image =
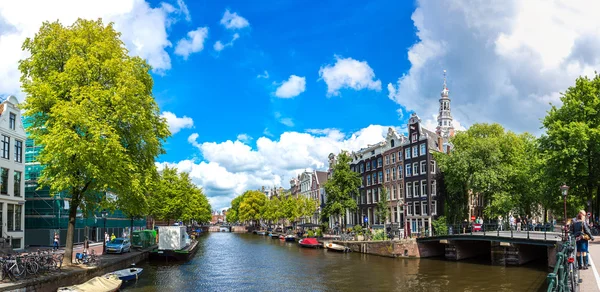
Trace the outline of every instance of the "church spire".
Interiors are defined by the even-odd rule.
[[[454,128],[452,124],[452,118],[450,108],[450,104],[449,91],[447,87],[446,76],[446,69],[443,72],[443,88],[441,92],[441,96],[439,100],[440,104],[439,113],[438,118],[437,116],[438,125],[436,129],[436,133],[445,139],[445,140],[450,137],[454,135]]]

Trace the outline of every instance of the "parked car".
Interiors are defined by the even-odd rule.
[[[107,243],[106,248],[107,253],[119,253],[130,252],[131,250],[131,244],[128,238],[116,238]]]

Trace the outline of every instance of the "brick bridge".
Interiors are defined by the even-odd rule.
[[[461,260],[478,256],[489,254],[493,265],[520,265],[539,258],[548,258],[548,267],[554,267],[556,260],[556,255],[559,243],[562,241],[562,234],[558,232],[524,231],[517,232],[513,231],[496,231],[492,232],[478,232],[459,234],[434,236],[418,238],[417,243],[421,248],[427,250],[427,254],[433,256],[438,256],[445,255],[445,258],[451,260]]]

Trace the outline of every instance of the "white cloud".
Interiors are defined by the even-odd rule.
[[[204,43],[208,35],[208,27],[200,27],[195,30],[188,32],[186,37],[178,41],[175,51],[175,54],[179,55],[186,59],[188,58],[190,54],[202,51],[204,48]]]
[[[231,41],[225,44],[224,44],[220,41],[216,41],[214,45],[213,46],[214,50],[219,52],[228,47],[229,47],[233,46],[234,42],[240,37],[238,33],[235,33],[233,36]]]
[[[294,125],[294,123],[292,119],[290,118],[282,118],[281,120],[280,118],[280,123],[282,123],[284,125],[289,127],[293,127]]]
[[[355,151],[367,145],[382,141],[387,133],[388,127],[377,125],[371,125],[350,135],[345,134],[335,129],[313,129],[306,132],[285,132],[276,139],[261,137],[257,140],[255,149],[240,141],[226,141],[221,143],[209,142],[201,143],[197,141],[198,135],[194,134],[189,137],[188,141],[199,149],[205,161],[198,163],[190,160],[168,163],[156,163],[160,167],[165,165],[177,166],[179,170],[188,172],[195,183],[201,186],[215,209],[219,209],[229,206],[231,200],[237,195],[248,189],[257,189],[263,186],[278,186],[289,187],[289,180],[305,169],[327,169],[328,153],[338,153],[342,150]]]
[[[498,122],[515,131],[540,132],[541,121],[549,107],[549,101],[560,105],[560,92],[573,85],[577,76],[593,74],[593,68],[600,68],[600,1],[547,1],[537,0],[525,1],[479,2],[475,6],[461,0],[446,1],[420,0],[412,16],[419,41],[409,49],[408,56],[411,66],[408,72],[399,72],[400,77],[396,84],[388,84],[389,97],[410,111],[415,111],[424,116],[428,116],[437,112],[439,94],[442,89],[442,70],[447,69],[453,116],[467,125],[477,122]]]
[[[161,114],[161,117],[165,118],[172,134],[176,134],[178,132],[182,129],[187,128],[192,128],[194,124],[193,119],[189,117],[185,116],[184,116],[180,118],[178,117],[173,113],[166,111]]]
[[[187,19],[187,14],[180,11],[186,10],[184,1],[179,1],[180,5],[176,8],[169,4],[163,3],[153,8],[146,2],[142,0],[123,0],[89,1],[67,0],[58,2],[48,1],[21,0],[17,1],[0,1],[0,57],[0,94],[20,94],[20,73],[18,69],[18,61],[26,57],[26,53],[21,50],[21,46],[26,37],[33,37],[40,27],[43,21],[59,20],[63,25],[70,25],[79,18],[90,19],[102,18],[105,24],[115,22],[115,28],[122,33],[121,38],[131,54],[144,58],[152,66],[155,73],[162,73],[171,68],[171,61],[166,49],[171,46],[168,36],[167,30],[170,25],[178,20],[182,13]]]
[[[277,89],[275,93],[276,96],[282,98],[291,98],[297,96],[306,90],[306,82],[305,77],[300,77],[295,75],[291,75],[288,80],[283,82]]]
[[[262,78],[267,79],[269,78],[269,74],[265,69],[264,74],[261,74],[257,75],[257,78],[261,79]]]
[[[350,88],[356,90],[369,89],[379,91],[381,90],[381,80],[375,80],[375,74],[373,70],[366,61],[358,61],[351,58],[342,58],[338,56],[335,56],[336,62],[334,65],[329,64],[320,68],[319,73],[321,79],[324,80],[328,88],[327,93],[330,95],[336,96],[340,94],[339,90],[343,88]]]
[[[244,143],[246,143],[252,140],[252,137],[244,133],[237,135],[237,140],[240,141]]]
[[[428,119],[424,119],[423,122],[422,126],[427,129],[434,132],[436,131],[438,123],[437,120],[437,115],[433,114],[435,115],[431,115],[431,118]],[[454,119],[453,118],[452,124],[456,132],[457,131],[463,131],[467,130],[458,120]]]
[[[249,26],[249,22],[244,18],[240,16],[235,12],[231,13],[229,9],[227,9],[224,14],[221,20],[220,19],[220,23],[228,29],[240,29]]]

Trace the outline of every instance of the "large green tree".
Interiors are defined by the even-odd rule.
[[[228,209],[227,216],[227,222],[231,223],[235,223],[239,221],[239,208],[240,204],[243,199],[243,195],[240,195],[233,199],[231,203],[231,208]]]
[[[583,208],[596,197],[596,214],[599,214],[600,197],[600,149],[600,76],[596,73],[593,78],[581,77],[576,80],[574,86],[569,87],[561,96],[562,106],[553,105],[542,122],[547,133],[541,139],[542,148],[547,156],[547,161],[557,182],[565,183],[570,187],[569,194],[569,206],[573,212],[578,208]],[[557,183],[554,187],[556,190],[553,197],[560,197]]]
[[[27,38],[22,47],[30,56],[20,62],[22,88],[27,97],[23,105],[26,117],[32,120],[30,132],[32,138],[44,148],[37,158],[45,167],[39,179],[40,187],[48,186],[54,194],[65,190],[71,199],[65,256],[67,263],[71,263],[76,214],[79,207],[97,205],[99,200],[98,192],[113,190],[120,196],[141,196],[147,193],[148,185],[144,177],[155,175],[154,159],[163,152],[162,143],[170,134],[165,120],[160,117],[159,109],[152,95],[153,80],[150,74],[151,67],[141,58],[130,56],[113,25],[104,25],[101,20],[93,21],[79,19],[72,26],[64,26],[58,22],[44,22],[34,38]]]
[[[333,173],[331,178],[326,182],[325,187],[327,198],[322,214],[322,219],[327,219],[331,216],[335,217],[341,222],[344,229],[346,228],[345,215],[347,210],[352,211],[357,210],[357,197],[359,188],[361,184],[361,178],[359,174],[350,170],[351,157],[343,150],[338,156],[333,168]]]
[[[267,199],[266,195],[263,192],[255,190],[250,190],[243,193],[243,198],[240,204],[238,216],[240,221],[249,221],[254,222],[261,219],[261,214],[263,213],[263,209],[266,203]]]

